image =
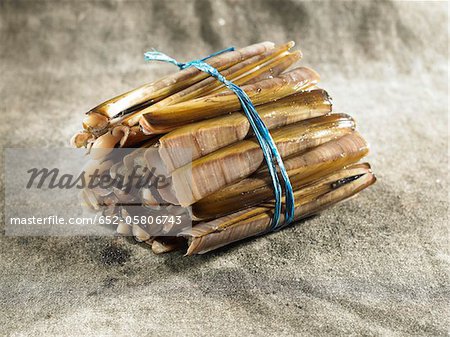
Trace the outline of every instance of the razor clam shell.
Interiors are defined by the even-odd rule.
[[[181,250],[187,247],[186,241],[182,238],[178,237],[157,237],[159,238],[155,238],[152,242],[152,246],[151,246],[153,253],[158,254],[160,254],[170,252],[177,250]]]
[[[318,194],[311,198],[300,198],[295,204],[295,220],[300,220],[351,197],[374,183],[376,179],[372,173],[369,166],[364,164],[339,171],[320,181],[310,187],[311,190],[319,190]],[[205,223],[194,226],[191,230],[185,231],[179,234],[189,239],[189,247],[186,255],[202,254],[237,241],[263,234],[270,228],[272,216],[272,209],[267,209],[256,215],[225,227],[220,226],[221,219],[215,220],[210,223]],[[333,183],[341,179],[358,175],[358,178],[334,188]],[[232,216],[228,216],[222,220],[229,223]],[[243,216],[242,211],[239,216]]]
[[[255,71],[253,71],[249,74],[233,81],[237,85],[244,85],[270,79],[280,76],[281,73],[294,63],[300,59],[300,52],[296,52],[294,53],[290,53],[275,59],[264,67],[260,67]],[[171,124],[166,126],[160,125],[154,125],[143,120],[140,124],[144,133],[149,135],[165,133],[181,126],[177,124]],[[155,104],[149,108],[141,111],[133,116],[125,118],[125,122],[129,125],[136,125],[144,113],[148,114],[152,111],[158,111],[159,107]],[[222,86],[218,86],[218,89],[207,94],[211,96],[218,92],[218,93],[230,90]],[[191,98],[194,99],[198,97],[204,97],[207,95],[198,95]],[[215,78],[210,78],[213,80],[220,84]],[[230,77],[231,81],[234,78]]]
[[[154,176],[158,178],[164,178],[164,182],[166,186],[157,188],[157,192],[160,197],[165,201],[174,205],[179,205],[179,204],[174,192],[173,187],[171,176],[167,170],[160,156],[159,151],[157,147],[152,147],[145,151],[144,157],[147,167],[154,170]]]
[[[200,81],[208,76],[206,73],[200,71],[193,67],[176,72],[154,82],[142,86],[113,98],[91,109],[88,113],[98,113],[106,116],[112,118],[121,113],[146,103],[149,104],[162,99],[172,94]],[[273,42],[263,42],[239,49],[239,50],[227,52],[210,58],[206,62],[217,69],[222,70],[251,57],[265,52],[274,48]]]
[[[368,154],[369,150],[368,144],[358,132],[355,131],[350,134],[323,144],[297,156],[292,157],[284,161],[285,167],[288,173],[294,191],[307,182],[335,171],[358,161]],[[209,219],[229,214],[248,207],[254,206],[268,199],[273,197],[273,191],[272,182],[266,168],[247,178],[226,187],[198,201],[192,205],[192,210],[193,214],[196,219]]]
[[[222,71],[221,74],[229,80],[231,80],[238,85],[243,85],[254,78],[264,76],[273,72],[279,74],[301,58],[301,52],[290,53],[286,51],[295,44],[291,42],[269,50],[266,52],[255,56],[236,64],[229,68]],[[118,119],[115,123],[120,122],[130,126],[136,125],[143,114],[152,112],[162,108],[190,100],[196,98],[208,95],[224,88],[223,84],[212,77],[208,77],[203,80],[176,93],[167,97],[152,105],[136,111]]]
[[[165,135],[160,138],[160,155],[166,166],[170,172],[192,161],[228,145],[245,138],[250,133],[250,124],[246,116],[241,111],[232,114],[193,123],[177,129]],[[267,103],[258,107],[258,113],[268,129],[273,129],[304,120],[324,115],[331,112],[332,106],[330,98],[326,91],[318,89],[295,94],[276,101]]]
[[[91,133],[86,131],[81,131],[79,132],[78,132],[71,138],[70,143],[71,146],[76,148],[87,147],[89,143],[91,143],[95,140],[95,136]]]
[[[257,170],[263,162],[263,153],[256,139],[244,140],[219,150],[193,161],[191,165],[181,167],[172,172],[172,181],[176,196],[181,205],[185,207],[219,190],[224,187],[248,176]],[[283,158],[301,152],[352,132],[355,126],[353,119],[349,116],[344,114],[331,114],[331,115],[315,118],[290,125],[272,132],[272,136],[280,154]]]
[[[263,64],[256,67],[250,71],[235,79],[231,79],[235,84],[240,86],[257,83],[258,82],[280,76],[282,73],[292,65],[301,59],[302,54],[299,50],[291,52],[285,52],[271,59],[267,62]],[[217,88],[209,93],[207,94],[210,95],[216,93],[228,91],[229,89],[222,85]]]
[[[152,112],[143,114],[140,120],[140,124],[145,131],[147,124],[165,125],[177,125],[196,121],[239,110],[240,108],[240,102],[236,95],[231,91],[227,91],[222,93],[218,93],[162,108]],[[260,81],[254,84],[245,85],[241,87],[247,94],[255,106],[279,99],[307,89],[308,87],[316,84],[319,79],[319,75],[311,69],[304,67],[299,67],[277,77]]]
[[[139,144],[147,141],[155,137],[154,135],[150,135],[144,134],[140,127],[138,126],[135,126],[131,127],[126,127],[130,130],[121,138],[119,145],[120,143],[120,147],[125,148],[129,148],[134,147]]]

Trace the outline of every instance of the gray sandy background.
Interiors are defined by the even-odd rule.
[[[1,108],[0,147],[39,147],[66,146],[71,135],[79,129],[82,113],[101,101],[174,70],[171,66],[143,63],[143,53],[153,47],[186,62],[231,45],[242,46],[264,40],[283,42],[294,39],[304,54],[303,64],[314,67],[322,76],[322,85],[334,98],[335,110],[350,113],[356,118],[360,132],[371,142],[372,152],[369,159],[378,178],[378,183],[352,200],[280,232],[235,245],[204,256],[185,258],[179,253],[155,257],[146,247],[126,241],[103,237],[39,238],[1,236],[0,335],[149,335],[153,336],[250,335],[339,335],[436,336],[449,334],[448,161],[448,6],[447,2],[367,1],[350,2],[248,1],[154,1],[0,1],[0,86]]]

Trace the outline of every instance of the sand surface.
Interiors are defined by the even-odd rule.
[[[349,113],[357,119],[359,131],[371,142],[372,153],[369,158],[378,179],[377,184],[354,199],[280,232],[232,246],[204,256],[185,258],[179,253],[155,257],[146,247],[123,240],[84,237],[58,238],[1,237],[0,323],[2,335],[150,335],[154,336],[249,335],[353,335],[428,336],[447,335],[449,326],[448,157],[448,8],[446,2],[357,2],[239,1],[138,1],[0,1],[0,88],[1,106],[0,147],[58,147],[67,145],[69,138],[79,127],[81,114],[101,101],[172,71],[172,66],[144,63],[142,53],[154,47],[181,60],[191,60],[231,45],[241,46],[264,40],[280,42],[295,40],[304,53],[304,64],[314,67],[322,76],[322,85],[333,97],[336,111]]]

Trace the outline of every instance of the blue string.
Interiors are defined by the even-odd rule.
[[[212,57],[230,51],[234,51],[233,46],[210,55],[202,59],[185,63],[181,63],[163,53],[156,51],[145,52],[144,57],[146,61],[160,61],[170,63],[177,66],[181,69],[185,69],[192,66],[214,77],[237,95],[243,110],[248,119],[250,124],[262,150],[272,180],[275,199],[275,207],[272,222],[269,231],[274,231],[282,228],[290,223],[294,220],[294,199],[293,190],[281,156],[269,131],[260,117],[247,94],[238,86],[224,77],[219,71],[204,61]],[[282,186],[278,177],[276,163],[280,171],[283,182],[285,198],[285,219],[281,225],[280,220],[282,204]]]

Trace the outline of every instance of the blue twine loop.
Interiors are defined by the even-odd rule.
[[[249,97],[239,86],[228,80],[215,68],[204,61],[216,55],[235,50],[231,47],[212,54],[202,59],[192,61],[185,63],[181,63],[163,53],[154,50],[144,54],[145,61],[160,61],[170,63],[177,66],[181,69],[185,69],[192,66],[212,76],[222,83],[228,88],[235,93],[250,124],[263,152],[264,156],[272,181],[275,199],[275,207],[272,222],[269,231],[274,231],[283,228],[294,220],[294,212],[295,208],[293,190],[281,156],[269,131],[260,117]],[[281,211],[282,205],[282,188],[284,185],[285,203],[285,218],[282,224],[280,222]],[[278,176],[276,164],[278,165],[283,183],[282,185]]]

